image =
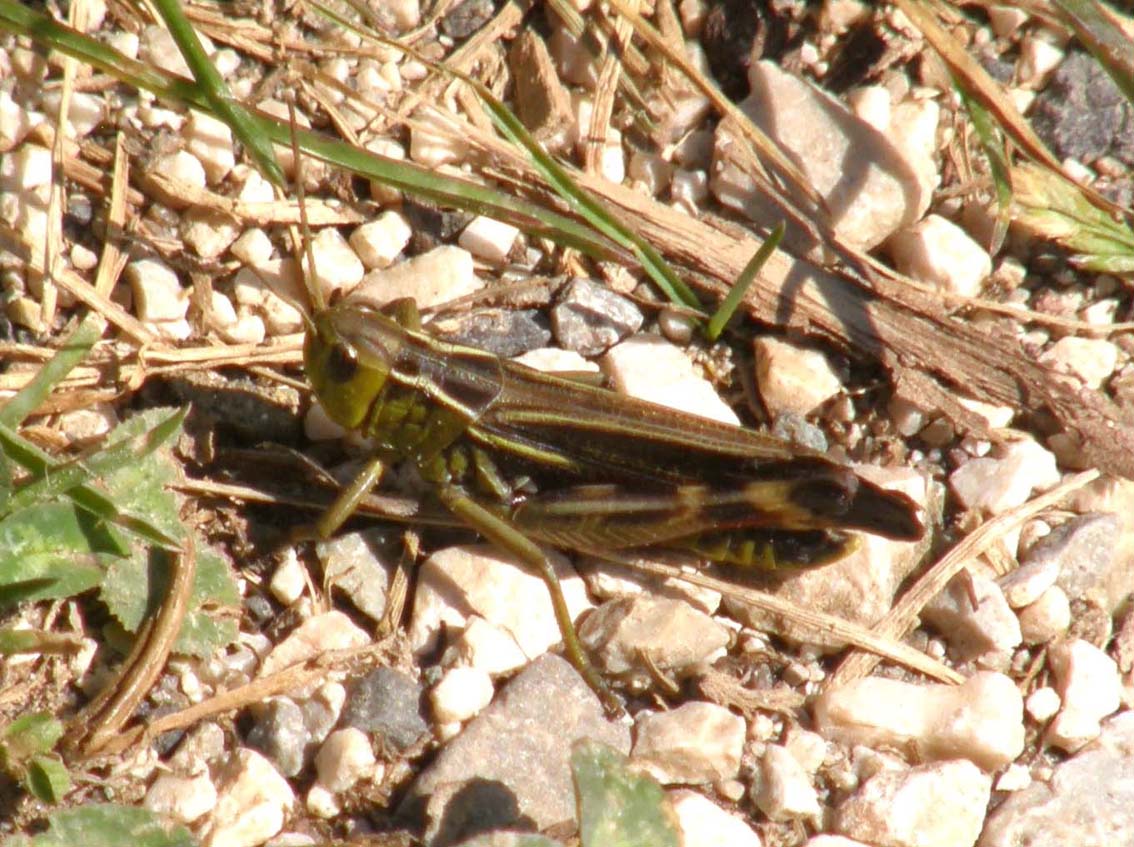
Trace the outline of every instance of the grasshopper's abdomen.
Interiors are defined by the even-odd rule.
[[[771,570],[815,567],[839,560],[853,552],[859,545],[858,536],[834,530],[777,530],[767,531],[753,530],[739,531],[705,532],[674,545],[688,550],[698,556],[713,562],[749,569]]]

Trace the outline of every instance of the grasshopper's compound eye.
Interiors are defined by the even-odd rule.
[[[358,360],[354,349],[340,343],[332,346],[328,353],[326,364],[326,373],[329,380],[334,383],[343,384],[350,382],[358,371]]]

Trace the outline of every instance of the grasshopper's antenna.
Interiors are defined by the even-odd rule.
[[[298,134],[294,103],[289,100],[288,105],[290,141],[294,164],[294,183],[299,212],[301,238],[297,237],[293,227],[291,231],[295,256],[309,301],[310,309],[301,309],[306,323],[310,324],[312,314],[318,314],[326,308],[326,302],[321,288],[315,278],[315,266],[308,218],[305,203],[303,161],[297,138]]]

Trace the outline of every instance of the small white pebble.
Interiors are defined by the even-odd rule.
[[[1026,644],[1041,644],[1050,641],[1068,630],[1072,622],[1072,616],[1069,598],[1060,586],[1052,586],[1047,590],[1033,603],[1020,609],[1018,613],[1022,637]]]
[[[38,187],[51,185],[53,168],[51,151],[45,147],[34,144],[24,144],[16,152],[5,155],[0,161],[0,189],[15,192],[28,192]]]
[[[761,778],[754,787],[753,798],[758,807],[773,821],[780,821],[796,819],[816,819],[821,813],[817,794],[807,774],[796,759],[785,747],[771,743],[766,748],[761,761]]]
[[[308,812],[316,817],[328,820],[340,814],[342,810],[339,800],[334,793],[317,782],[309,790],[305,800],[305,806]]]
[[[1004,428],[1009,426],[1015,415],[1013,407],[996,405],[977,400],[961,395],[956,395],[955,399],[968,410],[981,416],[985,421],[988,427],[994,429]]]
[[[841,384],[829,362],[822,352],[769,336],[756,339],[754,343],[756,380],[762,399],[773,414],[788,411],[804,416],[812,413],[841,390]]]
[[[1046,738],[1048,742],[1068,752],[1075,752],[1097,737],[1101,731],[1101,720],[1119,709],[1122,699],[1122,683],[1115,661],[1103,651],[1084,639],[1073,639],[1055,643],[1048,652],[1049,661],[1062,701],[1062,708],[1049,725]]]
[[[927,421],[927,414],[919,407],[905,398],[894,395],[890,400],[888,406],[888,414],[899,434],[905,437],[911,437],[923,429]]]
[[[918,223],[893,235],[887,243],[887,248],[899,271],[946,292],[971,297],[978,295],[985,280],[992,272],[991,256],[960,228],[946,219],[937,215],[929,215]]]
[[[24,103],[17,103],[6,89],[0,92],[0,152],[6,153],[10,151],[23,140],[35,125],[45,120],[45,116],[40,113],[29,110]]]
[[[1061,700],[1054,688],[1045,686],[1037,689],[1028,696],[1025,702],[1025,708],[1031,718],[1037,723],[1044,723],[1057,713],[1061,705]]]
[[[361,225],[352,232],[349,238],[350,245],[368,270],[388,267],[404,249],[412,236],[412,230],[403,216],[397,212],[391,210],[382,213],[376,220]]]
[[[628,174],[633,181],[642,187],[649,196],[656,196],[670,180],[673,174],[674,166],[658,155],[637,150],[631,156],[628,168]]]
[[[273,248],[272,242],[266,233],[260,228],[251,228],[246,230],[234,241],[230,248],[232,255],[249,265],[255,266],[265,263],[271,259]]]
[[[303,567],[294,551],[294,547],[287,547],[284,560],[275,570],[269,583],[269,589],[274,597],[284,606],[289,606],[301,596],[307,584],[306,574]]]
[[[738,773],[745,740],[745,721],[720,706],[709,702],[692,701],[670,711],[638,716],[632,758],[634,765],[664,784],[683,783],[695,784],[734,778]]]
[[[418,113],[418,119],[410,129],[410,158],[419,164],[432,169],[436,169],[443,165],[462,161],[466,154],[465,143],[462,138],[459,124],[453,116],[449,115],[442,116],[436,109]]]
[[[260,316],[246,313],[239,314],[235,323],[224,330],[223,335],[228,342],[239,344],[258,344],[263,342],[267,333],[264,321]]]
[[[762,842],[758,834],[741,818],[722,809],[700,793],[684,789],[675,791],[670,795],[673,809],[681,835],[681,844],[685,847],[716,847],[721,844],[730,847],[761,847]]]
[[[709,195],[709,182],[707,173],[700,169],[690,170],[678,168],[674,173],[671,181],[670,190],[672,200],[678,207],[690,212],[696,211],[702,203],[706,201]]]
[[[1032,778],[1027,766],[1018,763],[1014,763],[1009,765],[996,781],[996,790],[1010,792],[1023,790],[1032,784]]]
[[[436,721],[443,723],[459,723],[469,719],[478,713],[491,702],[494,692],[491,677],[483,671],[469,667],[455,667],[448,670],[437,685],[430,692],[430,699]]]
[[[187,313],[189,302],[188,291],[182,288],[176,273],[161,261],[149,258],[131,261],[123,273],[131,288],[138,317],[146,322],[169,322],[181,320]]]
[[[965,508],[981,510],[994,516],[1024,504],[1034,491],[1048,490],[1061,480],[1054,455],[1031,439],[1024,439],[1010,443],[999,458],[982,458],[971,460],[952,473],[949,483]]]
[[[329,227],[321,230],[313,237],[310,247],[314,259],[315,279],[328,297],[337,291],[350,291],[360,283],[365,273],[362,262],[347,241],[337,229]]]
[[[563,373],[582,372],[599,373],[598,365],[582,356],[578,352],[556,348],[536,348],[513,358],[515,362],[546,373]]]
[[[227,330],[237,323],[237,314],[231,299],[224,294],[213,289],[210,293],[209,313],[208,318],[210,327],[217,330]]]
[[[226,177],[235,165],[235,156],[231,131],[227,124],[211,116],[192,109],[185,130],[187,150],[199,159],[204,169],[209,184],[217,184]]]
[[[331,791],[338,793],[345,791],[370,774],[376,761],[368,736],[359,729],[349,727],[332,732],[323,743],[315,757],[314,762],[317,774],[318,782]]]
[[[183,241],[202,259],[216,259],[233,243],[239,232],[239,224],[234,218],[226,213],[200,207],[191,207],[185,211],[182,219],[181,230]]]
[[[848,104],[855,115],[872,126],[880,132],[886,133],[890,126],[892,114],[892,99],[888,90],[880,85],[866,85],[858,88],[848,94],[846,99]]]
[[[234,289],[238,303],[249,305],[265,304],[269,294],[274,294],[286,301],[302,303],[307,302],[303,278],[298,265],[290,256],[282,259],[271,259],[254,267],[254,272],[250,277],[245,273],[246,269],[241,269],[234,280]],[[325,296],[330,292],[324,291]]]
[[[381,303],[404,297],[412,297],[422,309],[470,294],[483,287],[484,283],[477,277],[472,256],[468,251],[454,245],[441,245],[428,252],[388,268],[370,271],[356,291]]]
[[[600,366],[618,391],[661,405],[731,424],[738,424],[734,410],[724,403],[708,381],[694,372],[692,365],[681,349],[656,336],[637,335],[629,338],[611,348],[601,359]]]
[[[1009,5],[993,5],[988,8],[989,23],[993,33],[999,38],[1006,39],[1011,39],[1017,32],[1029,19],[1029,13],[1024,9]]]
[[[1038,90],[1042,87],[1047,78],[1062,62],[1065,52],[1062,48],[1052,43],[1041,35],[1029,34],[1022,40],[1018,65],[1018,77],[1021,83]]]
[[[478,216],[471,221],[458,238],[458,244],[475,256],[495,264],[505,263],[512,249],[519,231],[517,227],[485,216]]]
[[[1117,346],[1107,339],[1085,338],[1069,336],[1059,340],[1041,354],[1039,358],[1040,363],[1060,372],[1072,374],[1080,379],[1087,388],[1099,389],[1103,383],[1114,371],[1118,363],[1119,352]]]
[[[304,325],[300,311],[282,298],[270,290],[266,294],[262,307],[266,327],[269,333],[274,336],[285,335],[301,331]]]
[[[197,820],[212,810],[216,806],[217,794],[207,771],[191,777],[183,777],[172,774],[161,774],[156,778],[147,791],[143,805],[152,812],[166,816],[179,823],[188,824]]]
[[[97,266],[98,260],[98,256],[91,250],[80,244],[73,244],[71,248],[70,255],[71,264],[78,270],[84,271],[91,270]]]
[[[193,188],[204,188],[206,184],[206,172],[200,160],[192,154],[184,150],[158,157],[151,165],[151,171],[171,180],[184,183]]]
[[[249,171],[239,193],[239,199],[245,203],[270,203],[274,201],[274,192],[271,184],[255,169]]]
[[[192,80],[193,76],[181,53],[168,30],[160,25],[153,24],[145,27],[141,34],[138,54],[140,59],[170,73]],[[207,43],[206,52],[212,52],[211,43],[201,34],[203,47]]]
[[[490,623],[480,616],[473,616],[464,630],[452,646],[456,654],[464,664],[490,676],[505,674],[518,669],[526,664],[528,660],[514,638],[505,630]]]
[[[331,420],[321,405],[315,403],[310,408],[304,418],[304,434],[310,441],[325,441],[339,439],[345,435],[346,431],[342,426]]]

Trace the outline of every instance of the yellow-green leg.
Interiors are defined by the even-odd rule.
[[[623,712],[621,705],[607,684],[586,657],[568,610],[559,580],[550,562],[538,546],[505,520],[477,503],[459,488],[451,485],[439,485],[438,494],[443,504],[457,517],[497,546],[516,557],[541,577],[547,586],[554,612],[563,640],[567,658],[598,696],[609,713],[616,714]]]
[[[289,542],[294,544],[304,541],[329,539],[355,512],[362,501],[380,481],[385,469],[384,463],[379,458],[371,458],[347,487],[341,490],[335,500],[314,524],[304,524],[293,528],[289,535]]]

